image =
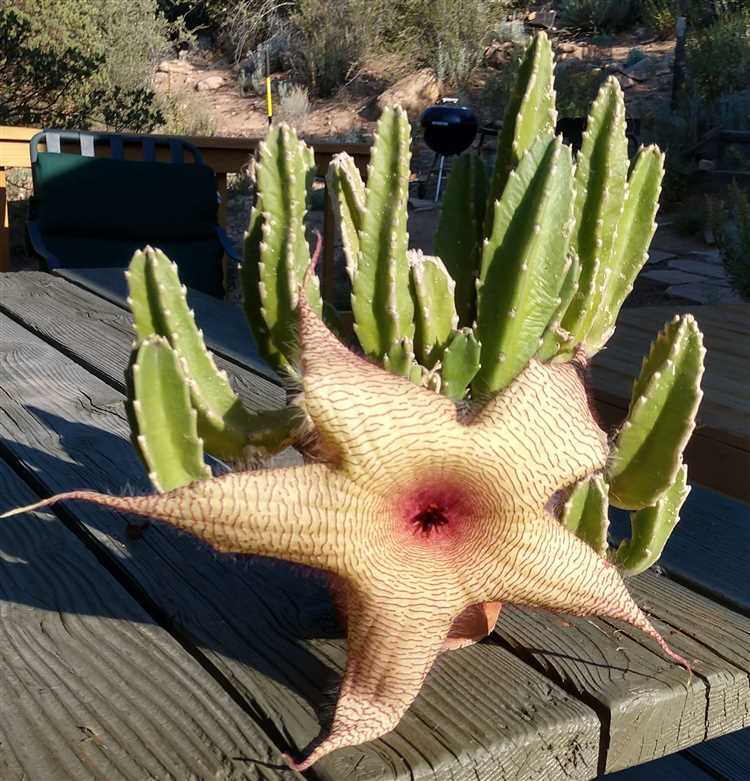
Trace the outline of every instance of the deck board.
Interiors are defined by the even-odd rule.
[[[162,525],[151,526],[138,542],[128,541],[123,517],[81,503],[68,508],[116,566],[120,567],[165,613],[173,630],[197,648],[237,688],[265,731],[280,747],[298,750],[318,734],[320,704],[329,703],[345,659],[344,642],[340,635],[331,637],[332,608],[320,583],[285,565],[215,555],[189,537]],[[314,771],[319,779],[364,778],[472,778],[479,769],[486,779],[591,778],[596,772],[600,722],[591,710],[504,649],[487,644],[439,659],[416,703],[395,731],[380,741],[336,752],[318,763]],[[7,349],[0,368],[0,436],[13,457],[51,492],[82,485],[101,490],[120,491],[145,487],[143,470],[130,443],[120,393],[3,315],[0,319],[0,336]]]
[[[697,427],[685,452],[685,460],[691,472],[691,478],[726,494],[750,502],[750,482],[745,478],[750,472],[750,394],[747,382],[749,360],[750,306],[746,304],[694,307],[693,312],[703,332],[707,350],[706,369],[702,383],[704,395],[698,414]],[[668,306],[625,309],[620,313],[616,331],[606,348],[596,355],[592,363],[593,395],[604,424],[614,427],[621,423],[626,413],[633,383],[640,370],[641,363],[658,331],[677,313],[685,311],[684,306]]]
[[[222,306],[222,317],[215,318],[217,299],[199,291],[190,289],[187,293],[189,304],[203,328],[207,346],[223,357],[239,365],[247,366],[257,374],[276,383],[281,382],[269,365],[261,358],[244,314],[239,307],[229,304]],[[76,285],[93,292],[119,307],[130,311],[127,301],[128,289],[123,269],[103,268],[99,269],[58,269],[55,273]]]
[[[74,286],[60,278],[39,272],[29,272],[21,274],[0,274],[0,310],[67,354],[121,391],[125,391],[124,370],[128,363],[134,337],[130,313],[96,295]],[[285,391],[278,385],[220,356],[216,356],[217,365],[231,374],[233,386],[249,409],[254,410],[284,405]],[[209,329],[222,322],[220,317],[204,317],[199,323]],[[248,326],[243,323],[239,338],[251,338]]]
[[[732,499],[698,485],[693,485],[681,513],[681,518],[659,561],[659,567],[679,581],[745,613],[750,616],[750,589],[747,584],[750,570],[750,505]],[[629,514],[620,510],[611,510],[611,532],[612,540],[618,541],[629,534]],[[692,481],[690,471],[687,478]]]
[[[693,761],[700,763],[705,767],[709,768],[726,781],[746,781],[750,776],[750,728],[742,731],[732,733],[702,744],[691,749],[690,756]]]
[[[0,529],[0,697],[4,714],[0,721],[0,777],[5,781],[67,778],[138,781],[145,778],[194,777],[268,779],[292,778],[290,773],[281,771],[282,757],[265,735],[205,670],[137,604],[75,536],[49,511],[1,522]],[[0,459],[0,493],[4,506],[33,503],[37,497]],[[257,763],[235,761],[236,756],[252,757]]]
[[[459,779],[593,778],[599,767],[613,768],[661,755],[747,723],[749,664],[733,646],[748,648],[747,618],[665,579],[649,573],[632,582],[639,601],[655,603],[654,618],[674,647],[703,663],[689,688],[683,671],[664,659],[654,645],[634,631],[615,636],[615,626],[605,622],[572,620],[508,609],[494,640],[441,658],[397,730],[377,742],[333,753],[314,768],[318,779],[434,778]],[[321,704],[327,705],[345,659],[344,640],[334,627],[329,601],[320,583],[285,565],[214,555],[189,538],[155,525],[137,543],[128,542],[120,516],[80,505],[69,508],[107,556],[163,608],[172,628],[232,682],[278,745],[300,748],[316,734]],[[0,395],[0,436],[6,437],[15,457],[51,491],[83,484],[110,491],[146,485],[144,472],[128,440],[128,430],[122,409],[122,372],[131,347],[129,316],[122,309],[53,277],[32,274],[0,276],[0,307],[43,338],[36,339],[16,323],[0,318],[0,332],[9,338],[11,363],[0,376],[15,404]],[[741,608],[747,596],[742,566],[741,506],[713,493],[705,502],[714,515],[686,515],[664,556],[666,571],[710,594],[728,593],[727,603]],[[225,366],[250,407],[269,396],[280,404],[282,390],[227,360]],[[690,533],[722,532],[721,544],[705,545],[691,556],[679,551],[682,534],[684,552],[694,548]],[[51,344],[96,371],[96,378],[52,348]],[[730,509],[734,514],[734,537],[721,526]],[[711,585],[696,565],[720,577]]]

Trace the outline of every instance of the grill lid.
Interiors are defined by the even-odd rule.
[[[438,154],[447,155],[459,154],[469,147],[476,136],[478,124],[475,114],[467,107],[457,105],[457,99],[449,98],[427,108],[423,113],[421,119],[421,125],[424,130],[424,140],[428,147]]]

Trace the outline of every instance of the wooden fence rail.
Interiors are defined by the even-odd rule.
[[[200,150],[205,162],[215,172],[217,189],[221,197],[221,204],[218,215],[220,224],[224,224],[228,173],[239,173],[257,150],[261,138],[227,137],[182,137]],[[10,270],[10,230],[6,184],[6,171],[11,168],[31,168],[29,141],[40,128],[0,126],[0,265],[0,272]],[[352,156],[364,177],[370,153],[370,145],[361,143],[347,144],[328,142],[316,142],[312,144],[314,151],[318,175],[325,175],[330,161],[334,155],[340,152],[347,152]],[[333,242],[333,216],[326,196],[324,208],[324,239],[322,293],[326,300],[332,301],[334,281]],[[169,152],[167,148],[157,147],[156,154],[157,159],[168,159]],[[110,151],[105,145],[96,152],[108,157]],[[124,156],[128,158],[128,147],[126,143]],[[71,144],[71,151],[77,151]],[[67,145],[63,142],[63,151]]]

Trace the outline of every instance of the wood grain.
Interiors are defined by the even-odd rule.
[[[27,272],[19,274],[0,275],[0,310],[66,354],[75,356],[75,360],[120,391],[125,391],[124,372],[128,362],[134,336],[130,313],[97,295],[79,288],[55,276],[38,272]],[[284,406],[285,394],[278,384],[267,380],[227,359],[216,357],[217,366],[229,372],[235,390],[250,410]],[[211,327],[211,323],[221,322],[226,309],[221,302],[204,295],[214,307],[197,320],[200,326]],[[243,329],[237,340],[250,333],[243,321],[235,324]]]
[[[693,483],[692,489],[681,512],[681,518],[659,561],[659,567],[672,577],[709,596],[716,601],[733,607],[750,615],[750,590],[748,586],[748,573],[750,569],[750,506]],[[629,514],[623,511],[611,510],[611,540],[617,542],[629,533]],[[692,482],[690,471],[687,478]]]
[[[716,781],[716,776],[708,773],[691,762],[684,755],[676,755],[653,761],[640,766],[606,775],[606,781]]]
[[[727,781],[746,781],[750,775],[750,729],[745,729],[704,743],[691,749],[688,755],[692,761],[699,763],[703,766],[709,768]]]
[[[5,780],[73,779],[216,778],[276,779],[292,775],[282,770],[282,757],[265,735],[221,687],[169,634],[159,627],[85,547],[55,516],[45,511],[0,524],[0,699],[3,703],[0,721],[0,776]],[[0,460],[0,492],[4,505],[28,504],[38,497]]]
[[[716,306],[698,306],[694,311],[707,348],[706,371],[703,381],[705,394],[699,413],[699,423],[712,438],[750,451],[750,396],[747,392],[747,364],[748,358],[747,335],[750,330],[750,307],[746,304]],[[592,376],[595,398],[625,409],[629,400],[633,381],[638,374],[642,359],[648,354],[649,346],[659,330],[676,314],[686,310],[683,306],[649,307],[622,310],[615,333],[605,349],[594,358]]]
[[[202,329],[206,344],[214,353],[240,366],[246,367],[270,382],[280,386],[282,380],[260,356],[247,321],[239,306],[227,303],[199,291],[190,289],[187,294],[189,306],[193,309],[198,325]],[[127,302],[128,290],[123,269],[112,268],[90,269],[58,269],[55,274],[99,296],[129,312],[129,306]]]
[[[343,639],[330,636],[333,621],[330,603],[319,581],[281,564],[216,556],[191,539],[162,526],[152,526],[138,542],[128,541],[123,517],[91,507],[73,505],[69,508],[114,566],[122,570],[160,607],[172,630],[191,644],[232,683],[278,746],[299,750],[318,734],[320,705],[329,703],[345,658]],[[470,778],[482,767],[487,779],[512,779],[551,778],[590,778],[596,770],[599,726],[595,713],[503,649],[485,645],[441,659],[402,726],[382,740],[334,753],[314,767],[317,778]],[[143,471],[130,444],[120,394],[8,318],[0,317],[0,331],[5,349],[0,360],[0,433],[10,454],[50,492],[78,486],[119,492],[143,487]]]

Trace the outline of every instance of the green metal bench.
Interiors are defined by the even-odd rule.
[[[27,228],[30,245],[46,271],[62,268],[126,267],[135,251],[149,244],[160,248],[179,266],[181,279],[190,287],[215,296],[224,295],[223,255],[239,260],[217,221],[218,199],[213,171],[204,164],[199,149],[181,139],[53,130],[47,130],[36,134],[30,141],[34,191]],[[170,161],[157,161],[156,153],[159,146],[168,147]],[[142,159],[125,159],[124,151],[136,147]],[[109,157],[101,156],[104,144],[109,147]],[[69,153],[72,143],[81,153]],[[188,154],[193,162],[185,162]]]

